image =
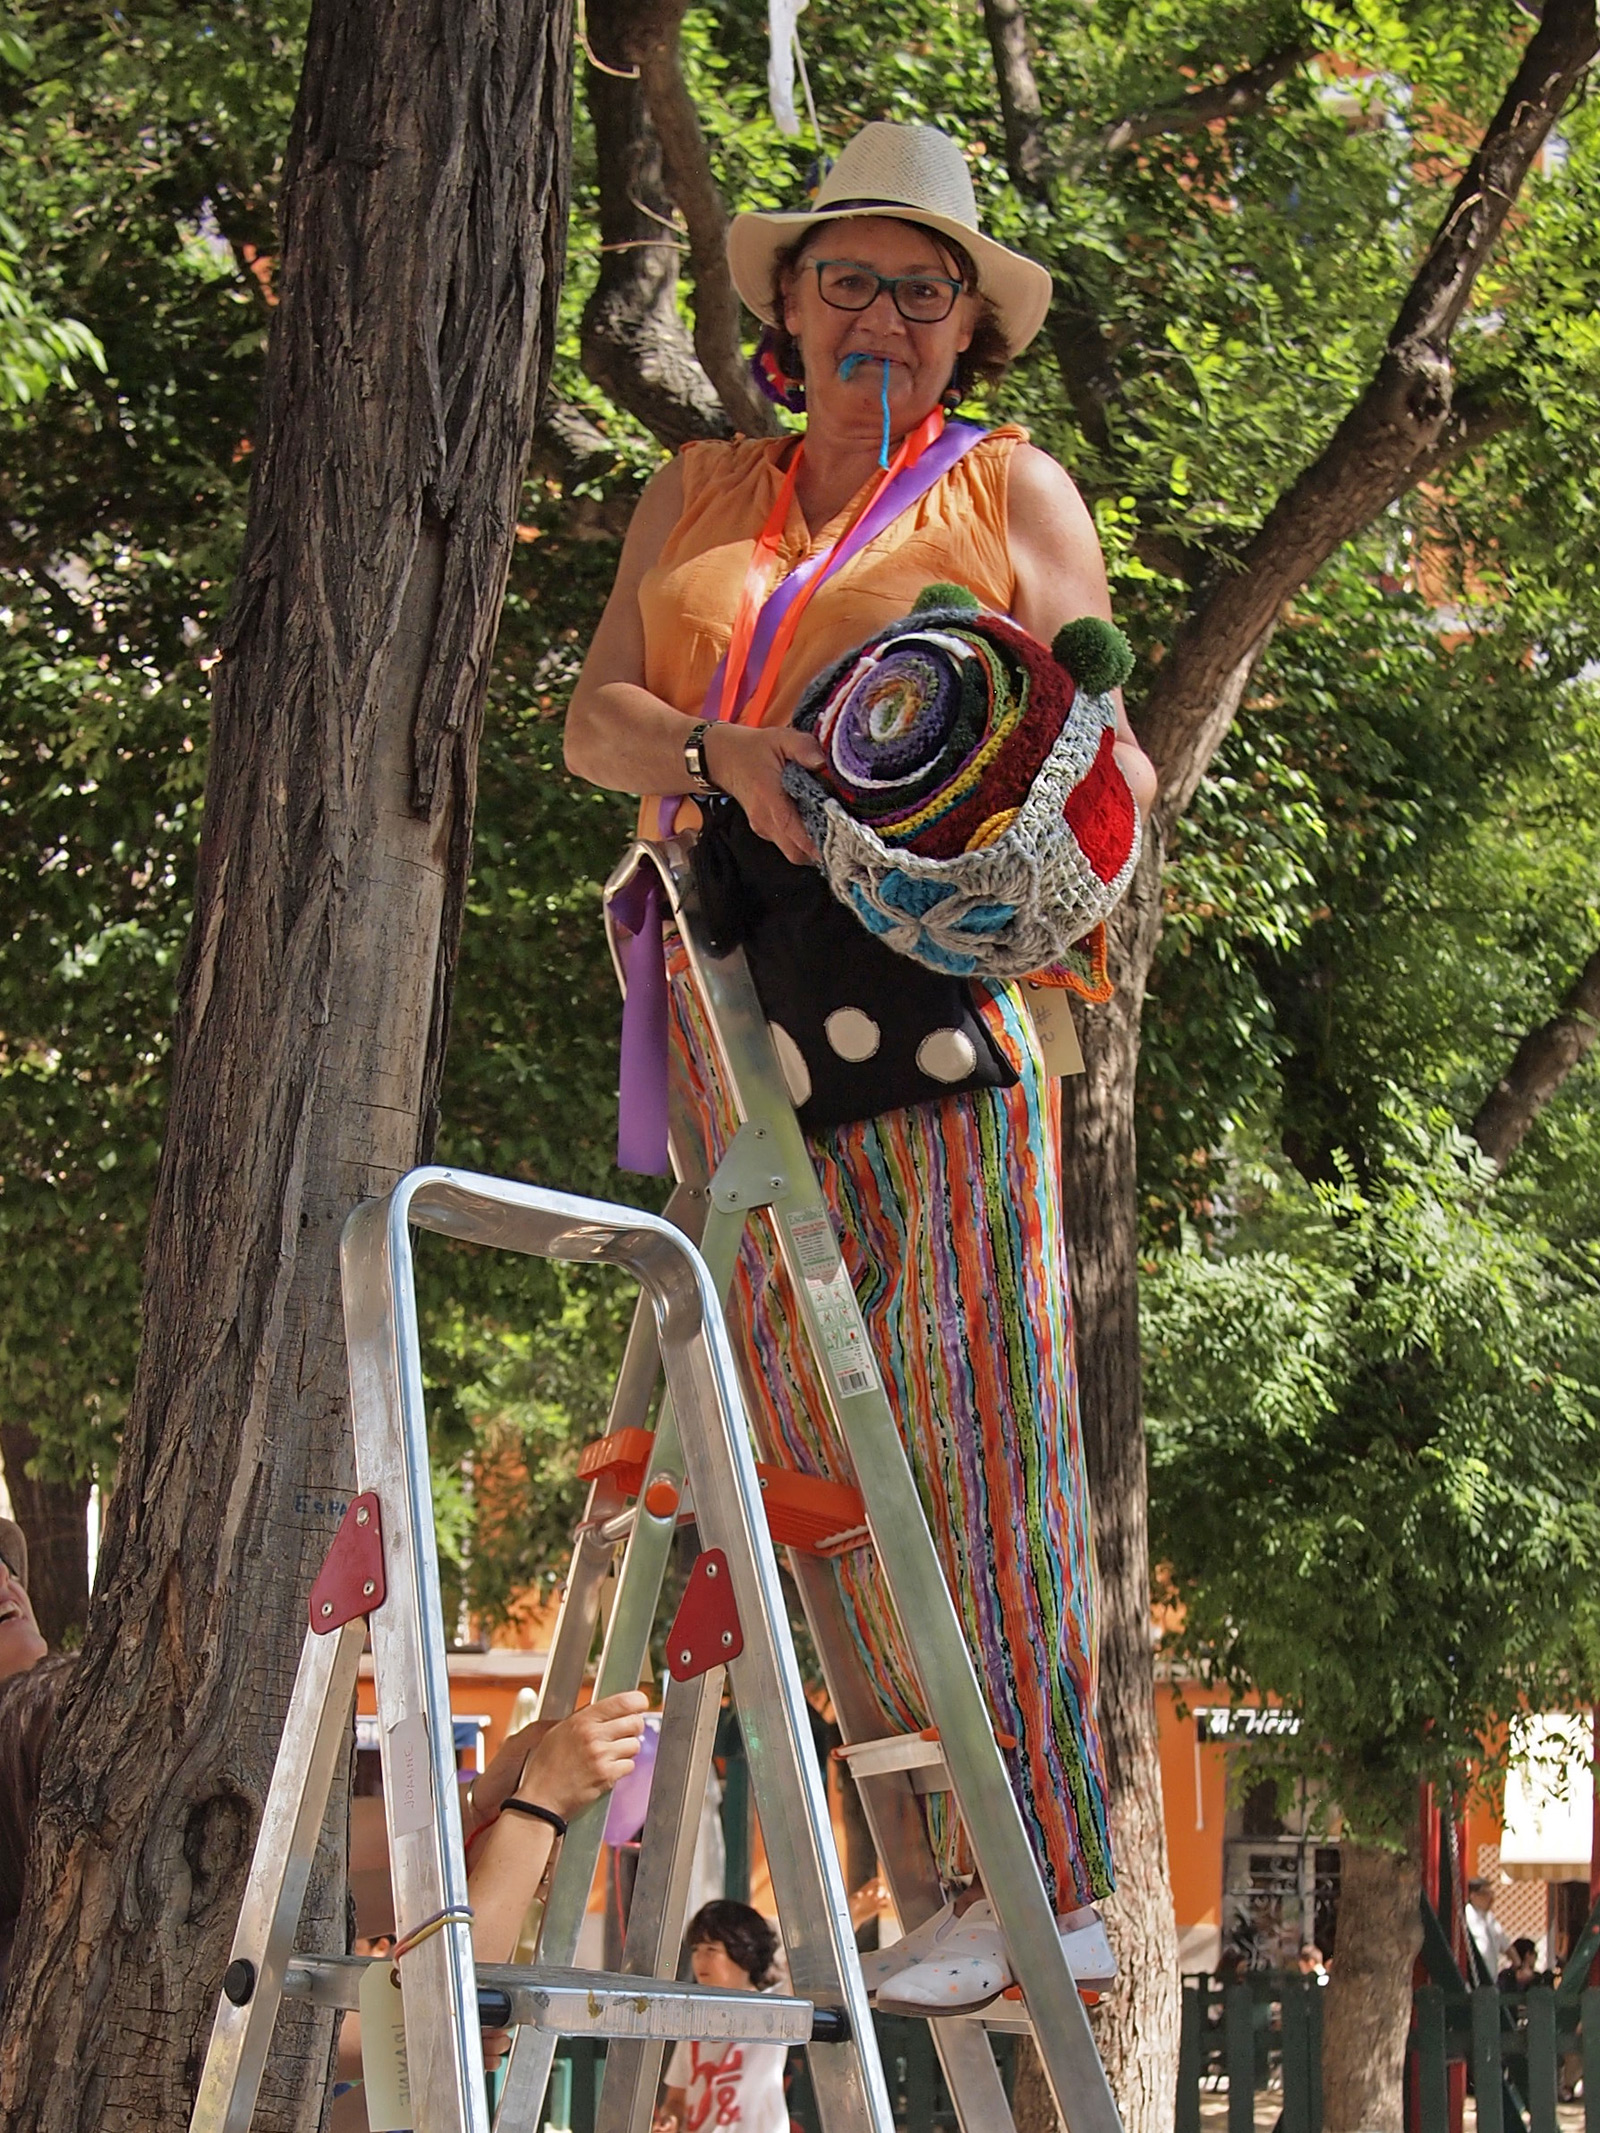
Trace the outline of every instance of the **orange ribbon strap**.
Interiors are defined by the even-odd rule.
[[[840,560],[854,530],[902,470],[915,465],[945,427],[944,411],[938,407],[903,438],[896,452],[830,548],[821,566],[809,578],[785,612],[747,702],[736,710],[737,694],[748,663],[757,622],[773,583],[773,567],[793,499],[804,452],[803,443],[796,452],[752,554],[743,585],[725,662],[717,714],[720,721],[736,717],[739,723],[760,724],[808,602]]]

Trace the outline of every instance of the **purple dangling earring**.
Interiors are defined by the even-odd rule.
[[[765,326],[751,361],[751,370],[758,388],[769,400],[795,413],[804,413],[806,408],[804,378],[792,376],[785,371],[779,356],[779,337],[776,328]]]

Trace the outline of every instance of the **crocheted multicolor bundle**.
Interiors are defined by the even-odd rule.
[[[1139,850],[1138,812],[1114,758],[1115,710],[1110,694],[1132,668],[1127,642],[1113,626],[1089,617],[1064,627],[1050,651],[957,586],[929,586],[912,612],[817,678],[801,701],[794,723],[816,734],[827,760],[815,775],[789,765],[784,780],[808,826],[832,889],[888,945],[936,970],[1009,979],[1057,965],[1112,909],[1130,881]]]

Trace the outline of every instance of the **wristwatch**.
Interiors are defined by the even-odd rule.
[[[701,720],[694,725],[684,743],[684,761],[693,791],[708,795],[720,794],[722,790],[711,774],[706,761],[705,740],[710,728],[709,722]]]

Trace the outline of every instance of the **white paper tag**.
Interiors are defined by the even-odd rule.
[[[1034,985],[1031,981],[1024,983],[1023,994],[1033,1020],[1046,1074],[1056,1078],[1084,1073],[1084,1061],[1071,1014],[1066,988]]]
[[[410,2095],[402,1996],[390,1963],[378,1960],[367,1969],[360,1984],[359,2007],[364,2099],[370,2133],[411,2133],[414,2123]]]
[[[418,1713],[404,1719],[389,1730],[384,1775],[391,1829],[395,1837],[428,1829],[432,1820],[432,1788],[426,1715]]]
[[[841,1398],[877,1391],[881,1382],[865,1336],[857,1303],[847,1272],[839,1261],[836,1241],[826,1215],[788,1222],[829,1370]]]

